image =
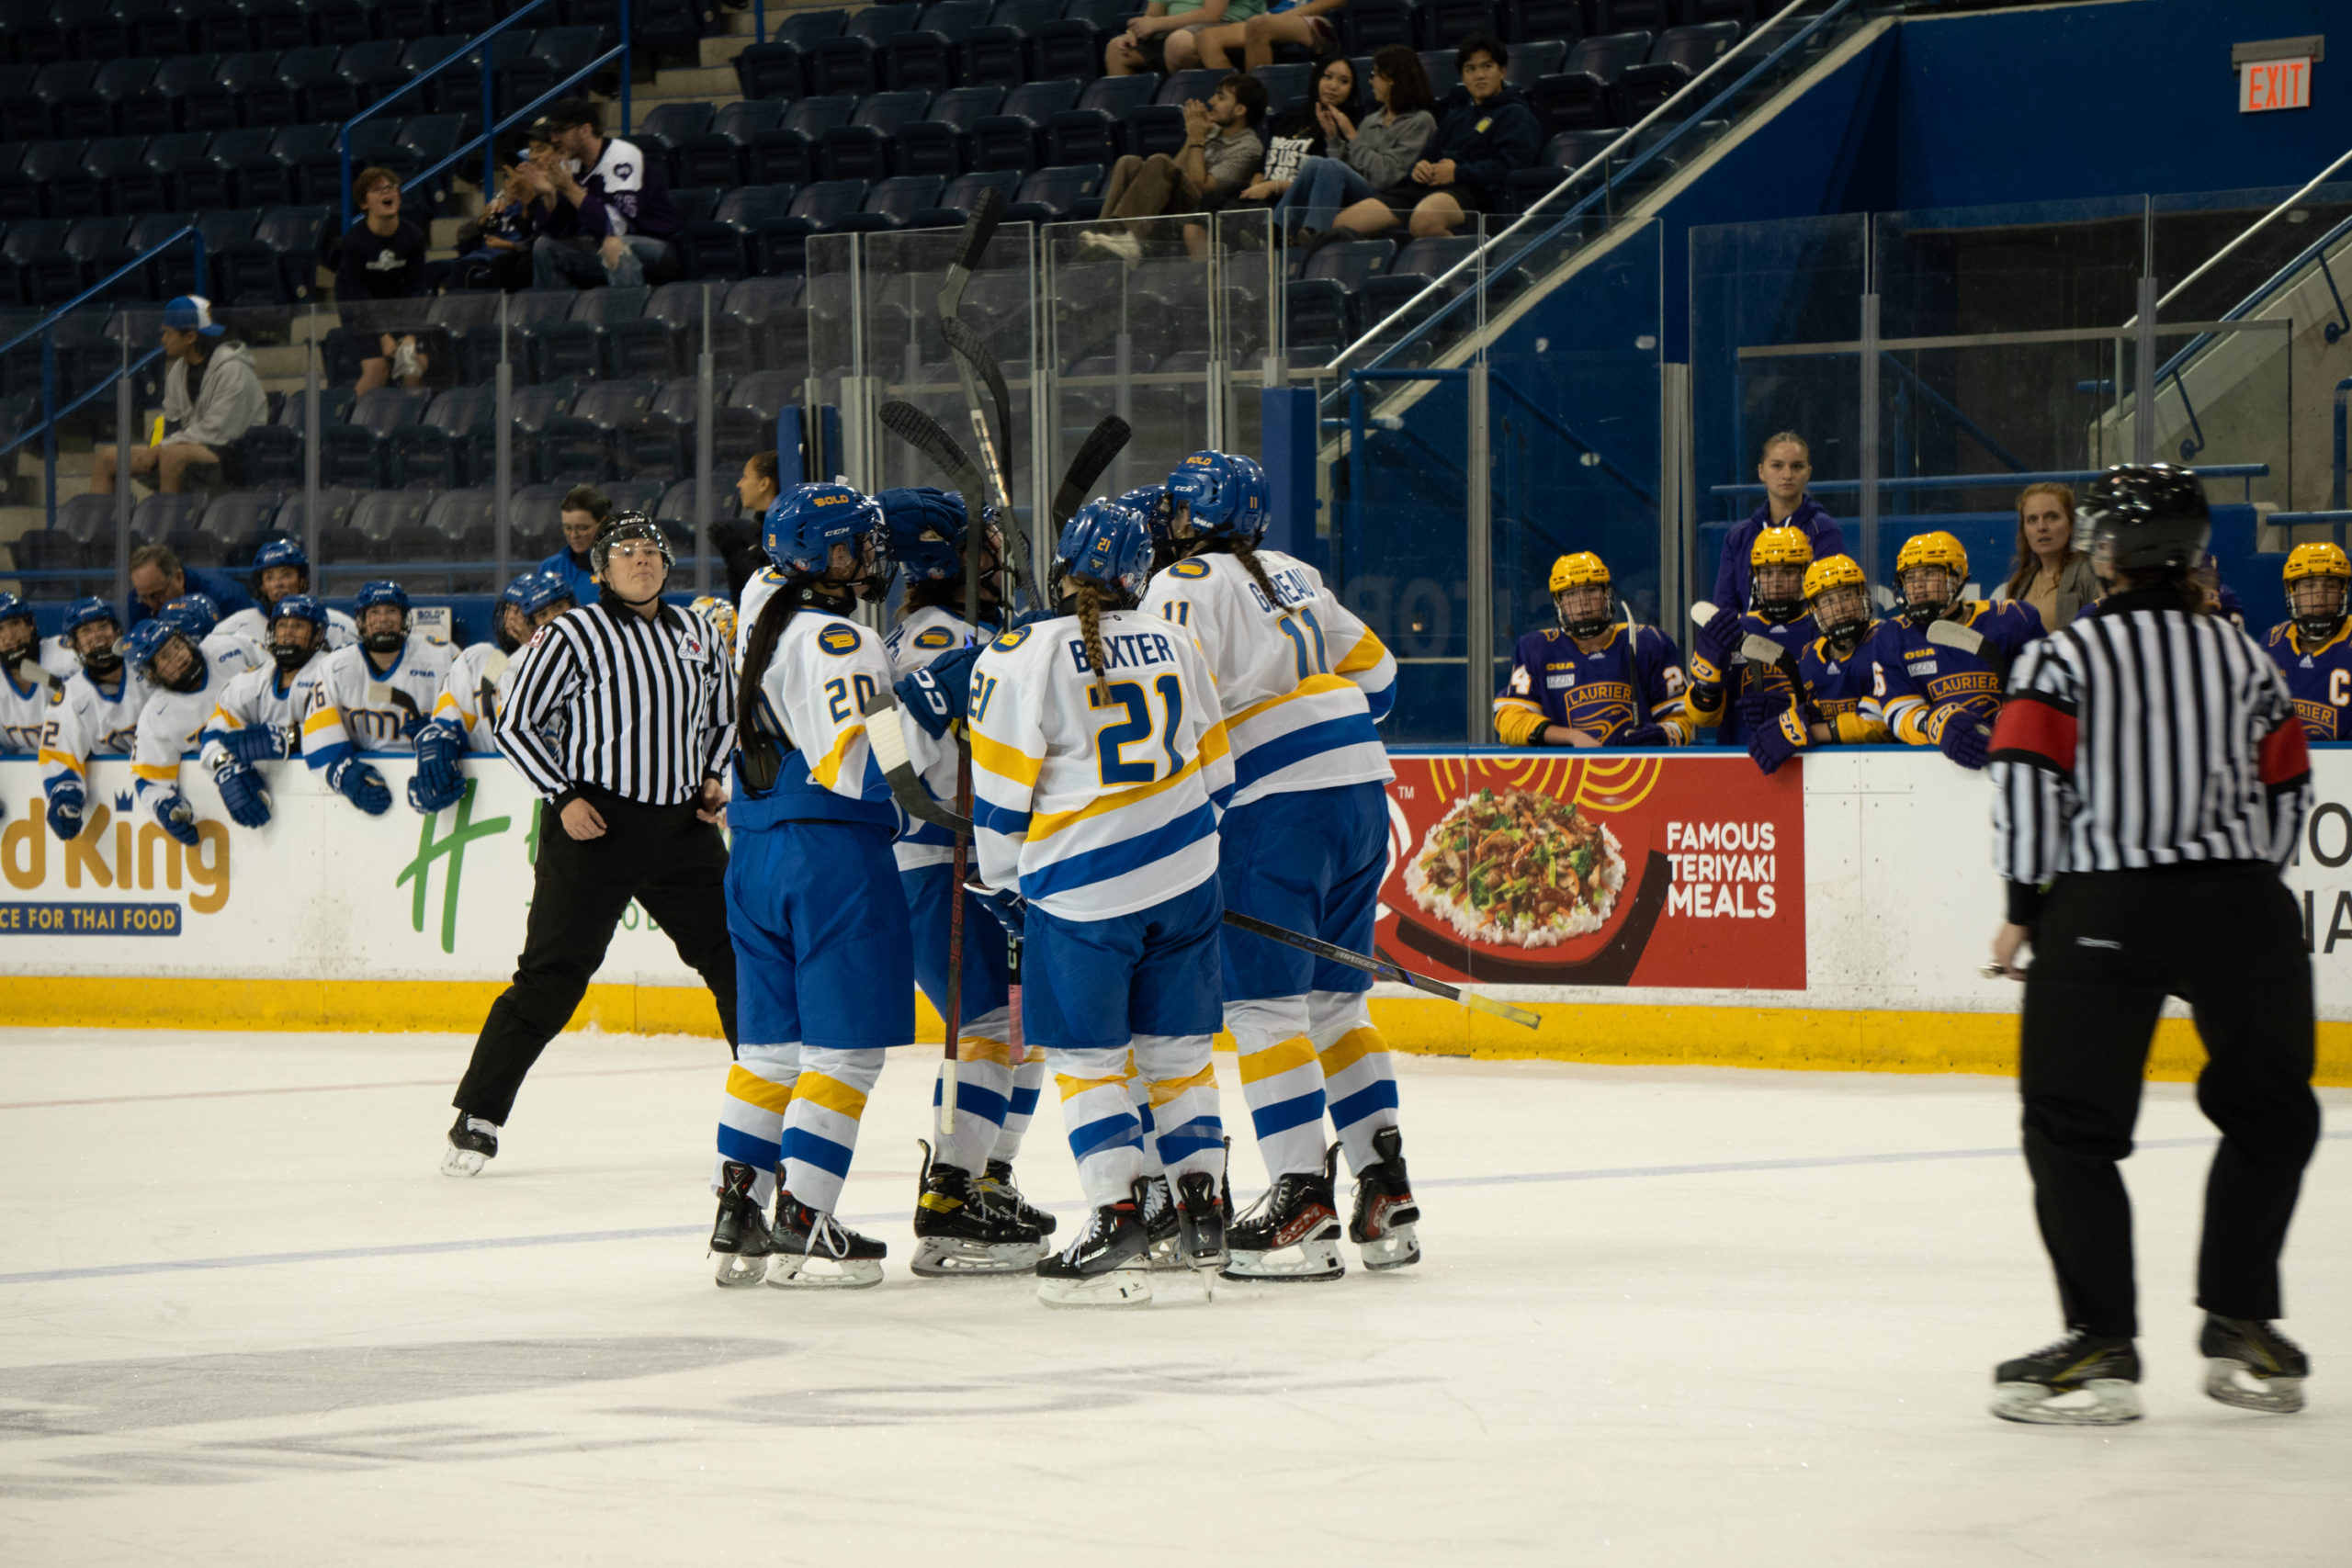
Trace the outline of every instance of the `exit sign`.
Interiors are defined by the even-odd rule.
[[[2234,45],[2231,61],[2238,74],[2238,107],[2241,114],[2311,107],[2312,66],[2324,56],[2324,39],[2318,35]]]

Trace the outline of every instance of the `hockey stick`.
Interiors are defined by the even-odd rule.
[[[1094,427],[1071,462],[1052,503],[1052,520],[1057,535],[1085,502],[1088,493],[1132,437],[1132,427],[1114,414],[1106,416]]]
[[[1825,722],[1809,695],[1794,653],[1769,637],[1751,633],[1743,637],[1740,651],[1751,664],[1776,670],[1789,682],[1807,726]]]
[[[988,491],[977,466],[951,434],[927,413],[909,403],[895,400],[882,404],[877,416],[884,428],[903,440],[948,475],[965,507],[969,539],[970,519],[982,515]],[[1026,589],[1028,584],[1023,565],[1016,556],[1011,562],[1016,585]],[[967,574],[967,601],[974,597],[968,583],[978,581]],[[967,603],[967,612],[976,610],[977,605]],[[978,625],[967,615],[967,624]]]
[[[1000,372],[977,332],[959,321],[948,318],[941,322],[941,331],[956,360],[984,475],[989,483],[1014,558],[1024,561],[1029,553],[1028,540],[1016,519],[999,439],[989,428],[987,412],[980,400],[979,378],[989,379],[1004,440],[1009,443],[1011,429],[1010,400]]]
[[[1992,669],[2006,689],[2010,663],[1998,649],[1993,648],[1980,631],[1961,622],[1939,617],[1927,627],[1926,636],[1929,642],[1959,650],[1984,660]]]
[[[953,320],[958,316],[962,295],[1001,222],[1005,203],[1001,189],[990,188],[982,191],[976,201],[958,244],[957,254],[947,270],[936,304],[942,320]]]
[[[876,691],[864,705],[869,746],[896,802],[909,816],[938,827],[960,839],[968,839],[973,829],[970,818],[937,803],[924,787],[913,764],[902,726],[901,708],[895,693],[886,686]]]

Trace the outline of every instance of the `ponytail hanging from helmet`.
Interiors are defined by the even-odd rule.
[[[1107,672],[1109,666],[1101,624],[1103,604],[1102,590],[1091,581],[1081,580],[1072,584],[1083,643],[1093,675],[1097,705],[1111,706],[1113,700]]]
[[[765,709],[763,679],[785,629],[806,598],[809,579],[796,575],[764,601],[752,626],[738,684],[737,728],[741,772],[747,785],[757,795],[773,789],[781,769],[785,748],[777,743],[782,737],[761,723],[760,716]]]

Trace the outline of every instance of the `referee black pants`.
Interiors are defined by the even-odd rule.
[[[2147,1055],[2163,1001],[2171,994],[2188,1002],[2209,1056],[2197,1086],[2199,1107],[2223,1135],[2208,1178],[2197,1299],[2206,1311],[2250,1320],[2281,1316],[2278,1262],[2304,1168],[2317,1143],[2312,980],[2296,905],[2270,864],[2239,862],[2061,876],[2036,926],[2025,997],[2020,1060],[2024,1150],[2034,1185],[2037,1221],[2055,1269],[2066,1325],[2102,1335],[2137,1335],[2131,1207],[2117,1163],[2130,1155]]]
[[[453,1102],[463,1112],[503,1124],[524,1079],[549,1040],[566,1025],[581,1001],[628,903],[634,898],[671,938],[681,958],[698,972],[712,992],[729,1044],[736,1041],[736,965],[723,904],[727,851],[718,828],[698,819],[694,806],[650,807],[594,790],[582,792],[607,824],[603,837],[575,840],[563,828],[553,804],[542,803],[534,893],[524,947],[513,982],[492,1006]]]

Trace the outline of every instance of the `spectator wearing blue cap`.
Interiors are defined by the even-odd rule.
[[[266,396],[243,343],[224,340],[226,328],[214,321],[209,301],[198,296],[181,296],[166,304],[160,338],[167,361],[163,408],[164,434],[157,443],[132,447],[129,457],[131,474],[147,479],[163,493],[178,493],[188,487],[192,471],[204,469],[217,475],[220,452],[267,416]],[[106,444],[93,452],[92,488],[96,493],[111,494],[116,489],[117,447]]]

